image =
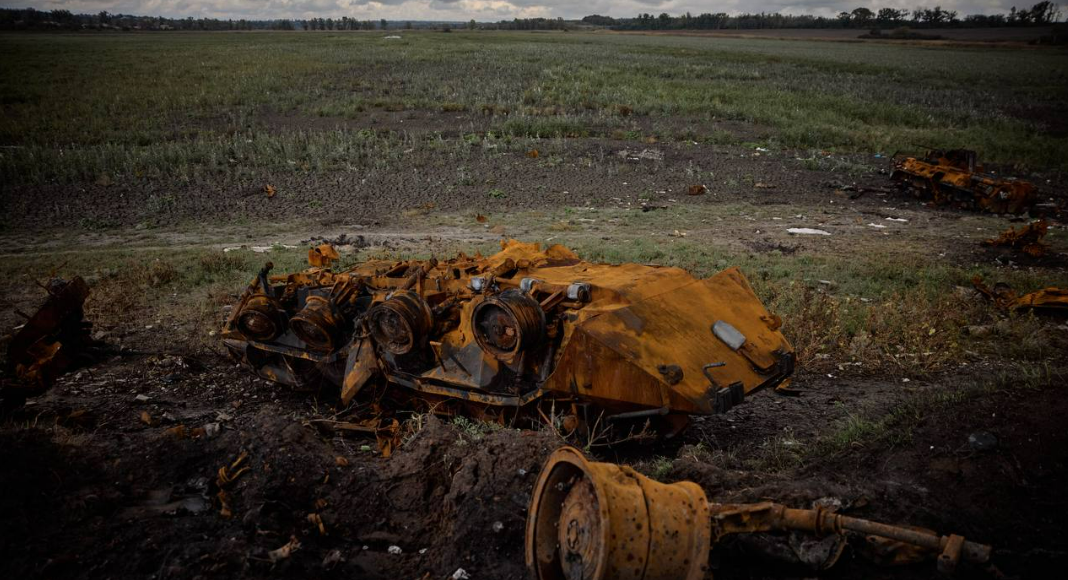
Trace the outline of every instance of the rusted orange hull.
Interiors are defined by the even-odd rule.
[[[633,264],[612,265],[587,263],[562,246],[546,248],[512,241],[491,257],[461,255],[451,260],[369,261],[337,273],[328,267],[336,253],[323,248],[309,255],[319,266],[288,276],[271,276],[265,269],[237,304],[222,334],[233,356],[265,378],[302,388],[336,387],[345,404],[367,388],[396,387],[426,396],[504,408],[518,408],[549,399],[568,413],[598,412],[617,419],[662,418],[724,412],[758,389],[777,386],[793,372],[793,349],[779,331],[780,320],[765,309],[739,270],[732,268],[701,281],[681,269]]]
[[[984,172],[983,167],[977,164],[975,152],[966,150],[937,151],[931,151],[923,158],[908,157],[895,160],[891,179],[911,188],[915,195],[932,200],[935,204],[968,208],[990,212],[1020,214],[1031,208],[1036,202],[1036,188],[1031,182],[998,176]]]

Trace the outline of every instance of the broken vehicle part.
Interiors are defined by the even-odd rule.
[[[17,329],[8,345],[7,354],[7,373],[17,379],[17,385],[23,393],[41,391],[50,387],[58,376],[76,365],[92,362],[95,358],[93,350],[98,343],[91,338],[91,323],[84,320],[83,305],[89,294],[89,287],[82,278],[77,276],[69,281],[56,278],[41,286],[48,292],[48,298],[32,316],[26,316],[27,322]]]
[[[607,418],[653,420],[677,429],[685,424],[687,415],[725,412],[759,389],[777,386],[792,374],[794,350],[779,331],[781,320],[766,310],[739,269],[732,268],[700,281],[682,269],[634,264],[610,265],[585,262],[559,244],[543,250],[537,245],[510,241],[491,257],[461,255],[451,260],[368,261],[340,272],[317,266],[292,275],[271,275],[269,263],[240,298],[222,332],[231,355],[262,377],[301,389],[336,388],[344,405],[366,389],[385,396],[417,397],[437,409],[442,401],[500,411],[522,409],[546,401],[583,422],[602,412]]]
[[[891,180],[910,188],[916,197],[929,199],[937,205],[953,206],[998,213],[1020,214],[1032,207],[1036,200],[1036,188],[1032,183],[1009,177],[1003,177],[987,171],[977,161],[976,151],[961,149],[949,150],[929,150],[924,157],[908,157],[894,156]]]
[[[1001,232],[998,237],[986,240],[982,244],[986,246],[1001,246],[1017,249],[1032,257],[1042,257],[1050,246],[1042,241],[1048,231],[1048,224],[1045,219],[1040,219],[1018,229],[1011,227]]]
[[[821,506],[814,509],[794,509],[770,502],[750,504],[719,504],[709,502],[703,490],[695,482],[659,483],[626,466],[588,461],[576,448],[564,447],[554,452],[544,465],[531,498],[526,527],[526,564],[539,580],[598,580],[627,577],[637,580],[698,579],[706,577],[710,547],[731,535],[756,533],[797,531],[823,538],[852,532],[912,546],[938,556],[938,570],[951,574],[960,562],[985,563],[991,558],[991,548],[956,535],[943,536],[918,528],[892,526],[839,514]],[[832,541],[822,560],[826,566],[834,563],[842,549]]]
[[[1068,289],[1054,287],[1050,287],[1025,294],[1021,296],[1006,283],[996,283],[993,288],[986,286],[979,275],[972,279],[973,285],[980,294],[993,301],[1000,309],[1009,311],[1030,310],[1051,314],[1058,313],[1068,313]]]

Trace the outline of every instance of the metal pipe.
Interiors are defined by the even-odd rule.
[[[840,533],[845,530],[891,539],[939,552],[944,551],[951,541],[953,536],[942,536],[932,533],[875,522],[868,520],[837,514],[821,508],[811,510],[787,508],[776,504],[781,511],[780,520],[784,529],[793,529],[812,532],[820,535],[832,533]],[[981,563],[989,560],[992,550],[990,546],[963,540],[960,553],[966,561]]]

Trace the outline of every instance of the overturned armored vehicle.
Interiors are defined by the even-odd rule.
[[[955,150],[930,150],[923,158],[894,156],[891,176],[892,180],[911,190],[916,197],[930,199],[935,205],[952,206],[995,213],[1022,214],[1034,206],[1037,196],[1035,186],[1030,182],[1008,177],[1002,177],[988,171],[978,162],[976,151],[955,148]]]
[[[689,415],[725,412],[751,392],[780,384],[793,372],[794,350],[779,331],[780,319],[765,309],[740,271],[732,268],[700,281],[681,269],[634,264],[609,265],[584,262],[562,245],[547,248],[511,241],[492,257],[460,255],[452,260],[369,261],[336,273],[329,267],[338,254],[328,245],[310,251],[311,269],[291,275],[271,275],[267,266],[243,294],[224,327],[224,342],[234,357],[262,377],[301,389],[337,388],[343,405],[362,397],[424,401],[440,411],[459,404],[478,414],[551,408],[573,422],[651,418],[671,432],[685,425]]]

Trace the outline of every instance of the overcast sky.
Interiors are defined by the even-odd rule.
[[[780,12],[786,14],[809,14],[829,16],[861,6],[877,9],[883,7],[910,8],[939,5],[946,9],[956,10],[962,15],[980,13],[1005,13],[1015,3],[1010,0],[883,0],[876,2],[825,0],[721,0],[704,2],[693,0],[587,0],[579,2],[572,0],[224,0],[0,0],[0,6],[10,8],[32,7],[43,10],[66,9],[73,12],[94,13],[104,10],[114,13],[176,17],[192,16],[225,19],[259,19],[329,17],[347,16],[362,19],[419,20],[465,20],[494,21],[519,17],[560,17],[571,19],[591,14],[632,17],[642,12],[657,14],[664,12],[674,15],[686,12]],[[1029,6],[1038,0],[1023,0],[1018,6]]]

